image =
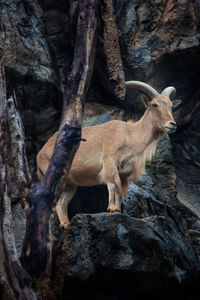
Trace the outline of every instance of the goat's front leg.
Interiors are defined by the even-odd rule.
[[[116,206],[115,201],[115,193],[116,187],[115,183],[107,183],[107,185],[109,196],[109,201],[107,209],[108,212],[113,212],[118,211],[120,212],[119,208]]]
[[[108,206],[107,211],[111,212],[115,212],[116,211],[121,212],[121,200],[123,192],[122,191],[121,181],[118,172],[116,168],[113,178],[113,182],[108,182],[107,184],[109,195],[109,202]]]
[[[107,209],[108,212],[112,212],[119,211],[120,213],[121,209],[116,205],[115,200],[115,194],[117,190],[121,192],[119,193],[122,193],[122,187],[121,182],[118,171],[117,166],[117,162],[114,160],[113,159],[111,155],[106,154],[106,155],[103,156],[103,171],[104,181],[107,185],[109,196],[109,201]]]

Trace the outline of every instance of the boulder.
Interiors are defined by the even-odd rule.
[[[77,215],[73,218],[70,226],[67,230],[63,232],[61,239],[63,260],[65,267],[65,277],[63,295],[66,293],[70,299],[78,299],[78,293],[85,299],[101,299],[122,299],[120,295],[125,299],[129,299],[131,292],[138,300],[137,296],[152,296],[161,297],[158,299],[166,299],[166,295],[173,295],[175,289],[175,295],[181,291],[186,283],[189,276],[199,274],[200,264],[198,259],[189,241],[177,229],[171,221],[165,217],[155,216],[137,219],[120,213],[101,213],[97,214],[85,214]]]

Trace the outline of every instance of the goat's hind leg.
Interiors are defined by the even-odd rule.
[[[117,190],[115,193],[115,203],[117,207],[119,212],[121,212],[121,203],[122,197],[121,192],[120,194]]]
[[[115,195],[115,202],[120,211],[121,211],[121,206],[122,198],[127,198],[128,196],[128,179],[126,178],[120,178],[121,182],[121,186],[122,188],[121,190],[117,189],[116,188]]]
[[[65,230],[69,225],[70,223],[67,210],[68,210],[68,206],[73,197],[75,193],[77,188],[76,186],[73,186],[69,185],[71,186],[66,186],[66,187],[57,203],[56,208],[56,212],[58,216],[60,223],[60,225],[59,226],[64,228]]]

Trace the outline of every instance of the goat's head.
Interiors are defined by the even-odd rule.
[[[150,112],[153,118],[152,119],[155,123],[159,131],[164,132],[172,133],[176,131],[177,126],[172,114],[172,108],[174,108],[180,104],[182,100],[175,100],[172,102],[170,98],[174,96],[176,92],[175,88],[173,87],[168,87],[163,90],[161,94],[160,94],[153,88],[147,84],[137,81],[127,81],[125,86],[137,89],[141,91],[147,95],[150,99],[150,101],[144,103],[146,107]]]

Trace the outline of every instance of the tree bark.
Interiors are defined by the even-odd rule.
[[[9,131],[11,144],[12,146],[11,151],[15,174],[18,191],[19,200],[22,206],[25,210],[25,212],[28,212],[29,206],[26,200],[32,183],[32,180],[28,165],[25,147],[25,137],[24,130],[21,118],[15,97],[15,94],[7,100]]]
[[[8,146],[8,121],[7,110],[6,87],[6,83],[3,62],[3,29],[1,26],[0,69],[0,243],[0,251],[1,255],[0,270],[0,292],[3,298],[9,297],[9,299],[37,299],[37,297],[31,286],[31,280],[27,273],[24,271],[18,258],[12,226],[12,220],[11,205],[9,189],[10,185],[8,161],[8,155],[9,151]]]
[[[102,0],[102,10],[101,15],[103,23],[103,50],[105,55],[109,82],[112,88],[112,94],[115,95],[116,99],[124,100],[125,95],[126,91],[125,86],[125,77],[123,69],[123,65],[121,57],[120,49],[119,45],[117,28],[114,13],[113,3],[112,0]]]
[[[98,21],[99,0],[82,0],[80,2],[78,22],[76,36],[76,41],[73,64],[63,99],[63,111],[59,130],[53,154],[47,171],[44,178],[40,184],[35,186],[30,193],[28,200],[30,206],[30,210],[28,215],[24,248],[24,255],[23,262],[29,274],[36,276],[42,273],[43,275],[51,273],[51,218],[52,212],[62,192],[64,186],[75,154],[79,146],[81,138],[81,127],[83,115],[84,100],[87,89],[89,85],[92,73],[95,53],[96,37]]]

